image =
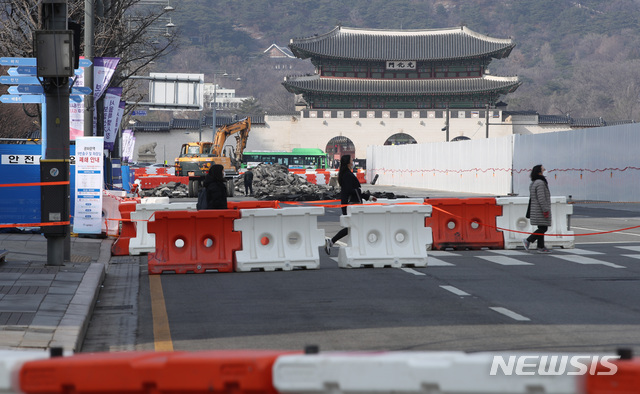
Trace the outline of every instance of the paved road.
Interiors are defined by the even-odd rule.
[[[131,262],[139,272],[139,295],[136,307],[137,328],[133,347],[137,349],[171,348],[178,350],[224,349],[231,348],[300,349],[309,344],[318,344],[322,350],[488,350],[611,351],[623,346],[640,350],[640,230],[631,229],[620,232],[576,237],[576,249],[556,250],[549,256],[519,250],[433,251],[429,253],[429,267],[420,269],[338,269],[336,249],[330,257],[321,252],[321,269],[274,272],[147,276],[144,258]],[[579,234],[607,231],[640,225],[640,207],[633,204],[581,204],[575,206],[571,226]],[[329,209],[320,224],[330,236],[339,229],[337,209]],[[128,341],[121,336],[110,341],[112,350]],[[92,348],[91,329],[85,350],[109,350],[99,346]],[[164,301],[163,309],[158,309],[159,300]]]

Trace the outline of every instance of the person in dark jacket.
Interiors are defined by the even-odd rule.
[[[548,186],[547,180],[544,175],[545,169],[543,165],[535,165],[532,170],[530,177],[532,181],[529,188],[530,194],[530,221],[532,225],[538,226],[534,233],[527,238],[523,240],[523,244],[526,250],[530,250],[530,244],[537,241],[537,253],[551,253],[551,251],[544,246],[544,235],[551,224],[551,205],[550,192]]]
[[[371,196],[369,192],[362,193],[360,183],[355,175],[352,171],[353,167],[353,161],[350,155],[342,155],[340,162],[340,166],[338,174],[338,182],[341,188],[340,194],[341,198],[342,212],[343,216],[347,214],[347,204],[362,204],[363,200],[368,200],[377,201],[376,197]],[[325,252],[329,255],[332,246],[339,240],[348,234],[348,228],[343,228],[332,238],[327,237],[325,240]]]
[[[208,209],[227,209],[227,187],[224,175],[224,166],[217,164],[213,164],[205,177],[204,183],[207,193],[207,199]]]
[[[252,170],[251,169],[247,169],[247,170],[244,174],[244,179],[245,195],[248,196],[253,195],[253,181],[254,175]]]

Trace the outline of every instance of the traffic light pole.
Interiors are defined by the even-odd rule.
[[[70,256],[69,247],[65,248],[70,232],[69,220],[70,202],[69,170],[70,166],[69,94],[69,78],[74,73],[73,48],[73,33],[67,29],[67,0],[42,0],[41,5],[42,24],[43,30],[36,31],[36,41],[37,74],[41,79],[44,90],[46,111],[46,125],[47,135],[44,156],[40,163],[41,191],[42,230],[47,240],[47,264],[59,266],[65,261],[65,252]]]

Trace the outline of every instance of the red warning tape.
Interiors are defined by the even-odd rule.
[[[28,183],[6,184],[0,184],[0,187],[14,187],[35,186],[44,186],[65,185],[69,185],[71,181],[61,181],[57,182],[40,182]]]

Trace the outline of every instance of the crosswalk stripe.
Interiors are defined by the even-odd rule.
[[[578,255],[551,255],[553,257],[561,259],[580,264],[589,265],[603,265],[608,266],[614,268],[625,268],[627,267],[595,259]]]
[[[528,252],[524,251],[512,250],[489,250],[489,252],[502,255],[509,256],[519,256],[528,255]]]
[[[640,259],[640,255],[636,254],[636,255],[625,254],[621,256],[631,258],[637,259]]]
[[[454,264],[449,263],[433,257],[429,256],[428,255],[427,266],[427,267],[438,266],[454,266]]]
[[[640,252],[640,246],[617,246],[617,248],[619,248],[629,250],[636,252]]]
[[[478,256],[479,258],[498,264],[507,266],[522,265],[533,265],[533,264],[522,261],[506,256]]]
[[[571,249],[557,248],[552,250],[555,252],[556,251],[563,252],[568,254],[577,255],[601,255],[605,253],[595,251],[580,249]]]
[[[462,254],[445,251],[434,250],[432,251],[428,251],[427,254],[432,256],[441,257],[445,257],[462,256],[460,255]]]

